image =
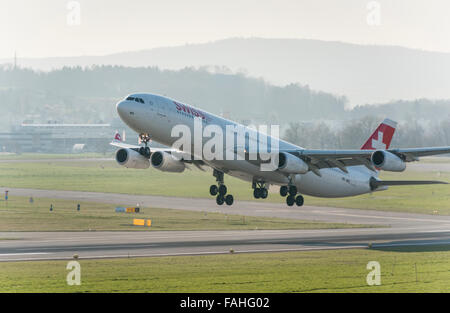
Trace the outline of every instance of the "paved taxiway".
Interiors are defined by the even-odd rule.
[[[370,243],[375,247],[406,245],[450,244],[450,216],[442,216],[334,208],[305,206],[300,208],[296,207],[287,207],[282,203],[272,203],[261,201],[236,201],[233,206],[217,206],[213,199],[199,199],[85,192],[8,188],[11,195],[56,198],[117,204],[118,205],[133,205],[138,203],[143,207],[156,207],[259,216],[288,218],[332,222],[343,222],[386,226],[381,228],[313,230],[258,230],[236,231],[159,231],[113,232],[16,232],[0,233],[0,238],[13,240],[0,240],[0,261],[17,260],[60,259],[72,258],[75,253],[81,258],[95,258],[149,256],[227,253],[232,249],[236,252],[289,251],[319,249],[329,249],[365,247]]]

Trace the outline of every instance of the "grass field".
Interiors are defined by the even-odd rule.
[[[141,213],[115,213],[115,205],[98,203],[87,203],[81,202],[81,209],[78,213],[76,201],[39,198],[34,200],[33,204],[28,203],[28,198],[22,197],[11,197],[6,205],[5,201],[0,201],[0,231],[82,231],[131,230],[146,231],[169,230],[225,230],[270,229],[310,229],[343,228],[364,227],[364,225],[329,223],[274,218],[254,217],[235,215],[228,215],[217,213],[210,213],[158,208],[141,208]],[[152,220],[152,227],[132,226],[132,218],[143,218]],[[54,210],[50,212],[50,204],[53,205]]]
[[[450,246],[440,247],[429,247],[424,251],[386,251],[362,249],[356,250],[337,250],[260,254],[242,254],[117,259],[95,260],[80,260],[81,270],[81,286],[67,286],[66,281],[66,267],[67,261],[2,262],[0,268],[0,292],[194,292],[450,292]],[[365,279],[370,272],[366,268],[368,261],[379,261],[381,271],[381,286],[368,286]]]
[[[393,211],[445,215],[450,215],[450,185],[417,185],[415,186],[405,186],[389,187],[389,190],[359,196],[346,198],[326,199],[307,197],[307,203],[311,205],[366,209],[370,209],[388,211]],[[437,180],[450,182],[450,172],[420,172],[409,171],[399,174],[389,173],[385,172],[380,177],[385,180]]]
[[[84,161],[56,162],[48,159],[48,162],[0,163],[0,186],[30,188],[65,190],[109,192],[118,193],[158,195],[188,197],[209,197],[209,185],[215,182],[211,172],[202,172],[195,169],[181,174],[165,173],[153,169],[143,170],[126,169],[119,166],[113,161]],[[392,187],[387,191],[347,198],[335,199],[325,199],[309,197],[305,197],[306,205],[328,206],[408,212],[450,215],[450,187],[446,185],[424,186]],[[399,174],[386,172],[382,173],[382,179],[396,179],[441,180],[450,182],[450,172],[439,172],[407,171]],[[236,200],[253,200],[251,184],[226,175],[226,183],[230,192],[234,195]],[[284,202],[275,189],[265,201]],[[429,162],[438,162],[439,160],[433,159]]]

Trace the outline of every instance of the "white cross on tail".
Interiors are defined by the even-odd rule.
[[[386,148],[386,144],[383,143],[383,132],[378,132],[378,138],[376,141],[375,138],[372,138],[372,146],[374,149],[378,149],[385,150]]]

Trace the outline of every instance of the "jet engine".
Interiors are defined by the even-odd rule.
[[[155,168],[162,171],[167,172],[175,172],[179,173],[184,171],[185,169],[185,164],[182,162],[178,160],[172,155],[166,152],[161,151],[157,151],[152,153],[150,160],[151,165]]]
[[[281,152],[279,155],[278,166],[278,170],[285,173],[294,174],[304,174],[308,172],[309,168],[309,167],[306,162],[305,162],[301,159],[289,153]]]
[[[404,171],[406,167],[406,163],[400,158],[396,155],[387,151],[381,150],[376,150],[378,151],[373,152],[371,156],[371,161],[373,165],[377,168],[387,171],[400,172]]]
[[[142,155],[138,152],[134,150],[127,148],[122,148],[118,150],[117,151],[115,157],[116,161],[121,165],[128,168],[142,169],[146,169],[149,168],[150,164],[149,159]]]

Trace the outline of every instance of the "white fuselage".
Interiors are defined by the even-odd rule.
[[[120,101],[117,105],[117,110],[122,120],[131,128],[140,134],[142,133],[149,134],[152,140],[171,147],[178,138],[172,136],[172,129],[177,125],[186,125],[194,134],[194,119],[197,118],[201,120],[204,127],[208,125],[218,125],[225,134],[227,125],[243,127],[249,132],[249,140],[258,140],[258,132],[237,123],[163,96],[143,93],[132,95],[143,99],[144,103],[131,100]],[[341,197],[352,196],[371,192],[369,181],[371,177],[378,176],[376,172],[371,171],[364,166],[350,166],[347,173],[337,168],[328,168],[320,169],[320,176],[310,171],[305,174],[297,174],[291,177],[291,183],[295,184],[299,192],[308,195],[320,197]],[[208,165],[229,175],[249,181],[260,181],[268,184],[285,185],[289,183],[289,175],[278,171],[262,171],[259,165],[250,161],[224,158],[223,160],[202,160]],[[302,150],[303,148],[279,139],[274,139],[279,141],[279,150]],[[209,138],[202,138],[202,146],[207,142]],[[194,152],[196,147],[190,146],[190,152]],[[228,148],[224,144],[224,149]]]

